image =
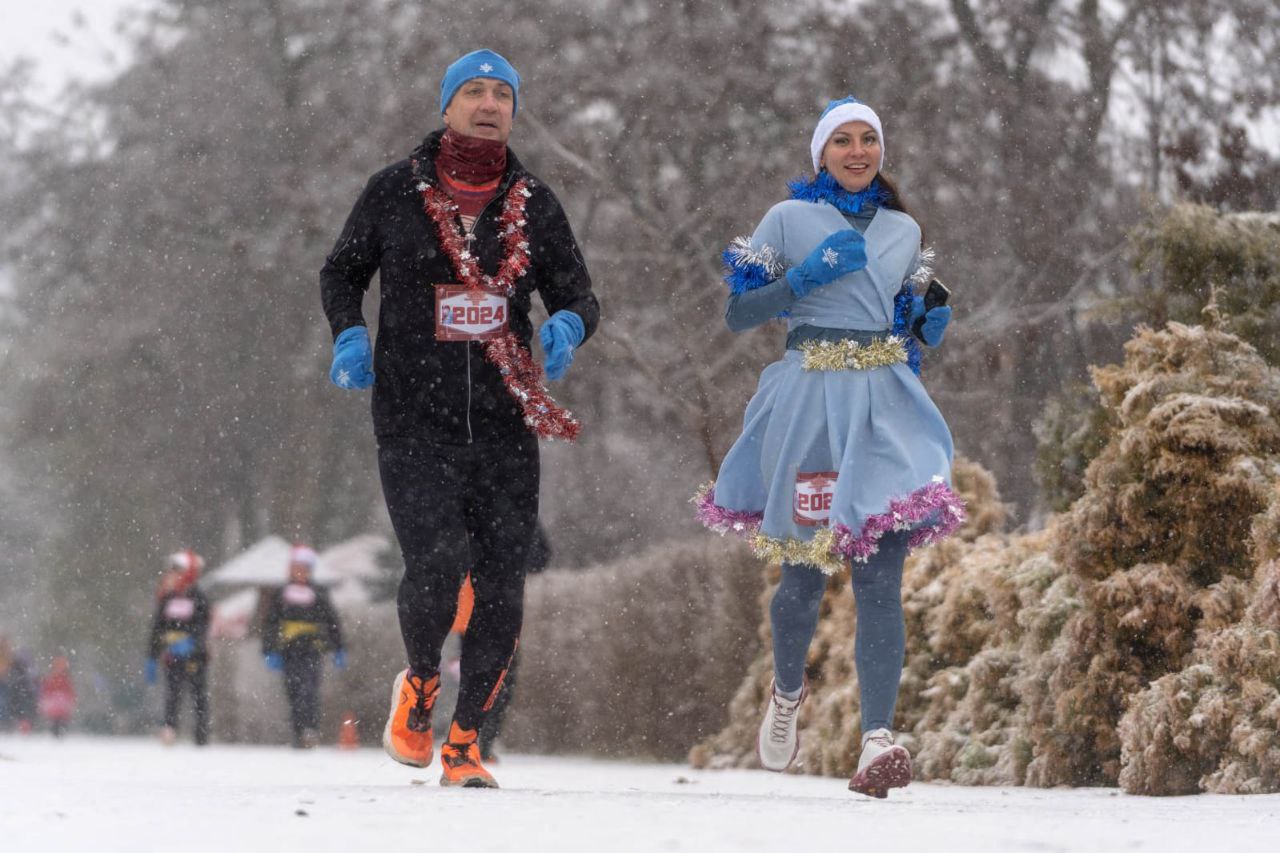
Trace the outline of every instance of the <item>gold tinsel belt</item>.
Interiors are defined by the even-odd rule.
[[[829,340],[810,340],[801,342],[795,347],[803,356],[803,369],[822,371],[866,370],[908,362],[908,354],[905,339],[894,335],[873,337],[869,340],[862,341],[852,338],[835,341]]]

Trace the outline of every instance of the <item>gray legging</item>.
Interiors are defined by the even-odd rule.
[[[905,653],[905,625],[901,600],[901,584],[909,531],[889,532],[880,540],[878,552],[864,564],[855,564],[852,571],[852,585],[857,607],[855,658],[861,698],[861,730],[865,732],[880,728],[891,728]],[[811,565],[783,563],[781,582],[772,600],[770,609],[773,639],[775,680],[779,691],[794,692],[802,688],[806,655],[817,625],[821,600],[829,577]]]

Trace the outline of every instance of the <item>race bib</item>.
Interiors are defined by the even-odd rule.
[[[435,288],[436,296],[436,339],[440,341],[461,341],[484,340],[499,337],[508,331],[509,308],[507,296],[472,289],[460,284],[436,284]]]
[[[284,587],[282,596],[284,601],[288,604],[303,607],[308,607],[314,604],[316,600],[316,594],[313,588],[304,584],[289,584]]]
[[[184,597],[176,597],[168,600],[165,605],[164,612],[165,619],[179,621],[191,619],[194,614],[195,607],[195,603],[192,599]]]
[[[805,526],[824,526],[828,524],[833,500],[837,477],[837,472],[819,472],[815,473],[798,473],[796,481],[793,506],[793,520],[798,524]]]

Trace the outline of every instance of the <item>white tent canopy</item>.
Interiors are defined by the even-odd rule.
[[[270,535],[228,561],[204,573],[201,585],[211,590],[244,585],[281,585],[286,582],[289,551],[292,545],[279,536]],[[317,570],[316,581],[320,583]]]
[[[238,586],[278,586],[286,583],[291,543],[276,535],[270,535],[228,561],[204,573],[201,585],[210,590],[222,590]],[[378,577],[377,554],[387,546],[385,538],[372,534],[365,534],[345,541],[319,553],[318,562],[312,576],[314,583],[327,586],[343,585],[347,581],[369,580]]]

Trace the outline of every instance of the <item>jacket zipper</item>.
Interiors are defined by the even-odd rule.
[[[471,346],[471,341],[466,342],[467,362],[467,394],[466,417],[468,436],[468,444],[473,443],[472,427],[471,420],[471,362],[470,358]]]
[[[468,444],[473,443],[473,438],[471,418],[471,410],[472,382],[470,353],[473,346],[469,340],[466,344],[467,360],[467,389],[466,420],[468,436]],[[471,228],[467,232],[468,251],[474,243],[475,228],[493,203],[500,196],[504,197],[511,181],[509,180],[501,185],[497,194],[482,209],[473,221]],[[477,256],[477,268],[478,266],[478,254]]]

